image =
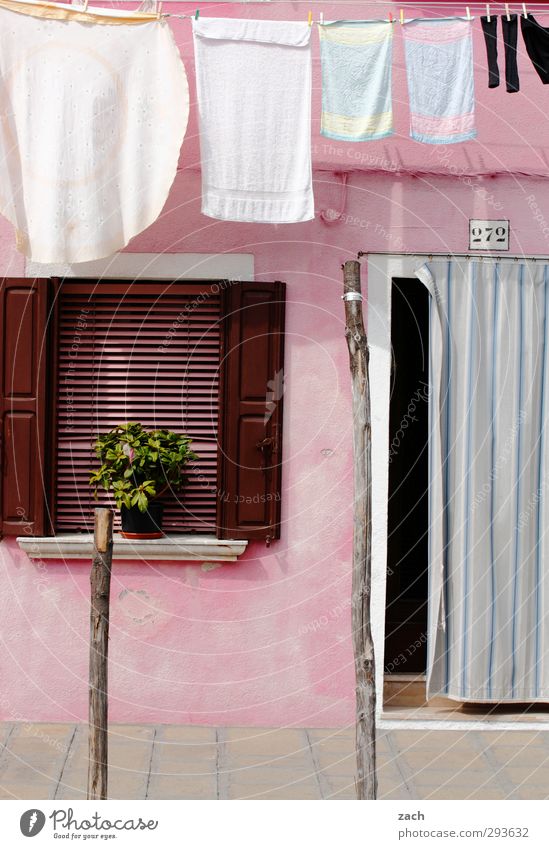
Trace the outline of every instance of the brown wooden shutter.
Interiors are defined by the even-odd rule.
[[[0,462],[1,470],[0,505],[1,535],[39,535],[44,533],[45,511],[45,474],[48,464],[44,462],[47,429],[46,414],[46,382],[48,347],[46,331],[48,314],[48,279],[13,279],[0,280],[0,324],[2,349],[0,405],[1,437]]]
[[[276,540],[280,535],[284,331],[285,283],[259,283],[234,283],[225,289],[223,302],[224,324],[224,353],[222,363],[222,379],[221,442],[219,478],[218,535],[223,538]]]
[[[187,483],[181,492],[165,498],[164,529],[166,533],[195,532],[215,534],[217,499],[217,442],[220,345],[220,306],[219,285],[203,283],[141,282],[64,280],[59,295],[59,321],[56,510],[56,530],[65,532],[91,530],[95,503],[89,485],[89,471],[99,465],[92,446],[98,435],[125,421],[139,421],[150,428],[167,428],[190,435],[199,459],[189,467]],[[100,493],[99,505],[115,506],[107,494]],[[118,511],[114,522],[119,526]]]

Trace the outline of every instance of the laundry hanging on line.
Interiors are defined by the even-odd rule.
[[[161,212],[175,177],[179,153],[187,124],[189,100],[185,70],[168,23],[152,17],[105,10],[100,19],[101,35],[83,19],[62,23],[54,17],[58,9],[0,0],[0,68],[3,119],[0,123],[0,210],[16,229],[17,247],[30,259],[42,263],[55,262],[76,263],[102,258],[122,249],[130,239],[152,224]]]
[[[415,140],[431,144],[447,144],[461,142],[476,138],[471,20],[451,19],[406,21],[403,28],[406,68],[410,105],[410,135]]]
[[[322,101],[321,132],[325,137],[346,141],[369,141],[389,136],[394,132],[391,85],[392,79],[392,60],[393,26],[389,21],[355,22],[338,21],[319,25],[322,78]]]
[[[78,262],[96,259],[117,252],[158,217],[172,185],[188,116],[189,100],[185,71],[165,16],[105,9],[90,10],[21,0],[0,0],[0,76],[9,107],[0,131],[0,208],[16,228],[18,247],[31,259],[42,262]],[[201,18],[193,21],[202,162],[202,212],[217,219],[263,223],[293,223],[314,218],[311,152],[311,26],[306,22]],[[391,84],[394,23],[387,21],[337,21],[319,25],[323,91],[321,133],[330,138],[355,142],[375,140],[393,133]],[[433,144],[464,142],[476,137],[471,20],[452,18],[401,21],[411,113],[410,136],[418,142]],[[528,52],[543,82],[549,82],[549,32],[530,15],[520,21]],[[507,90],[519,90],[516,68],[516,15],[504,27]],[[491,84],[499,80],[494,28],[484,30],[489,55]]]
[[[310,45],[311,27],[305,22],[259,21],[255,20],[200,18],[193,21],[202,171],[202,212],[208,216],[224,220],[264,223],[285,223],[306,221],[314,218],[310,133],[311,121],[311,58]]]
[[[540,25],[532,14],[528,14],[527,17],[521,16],[521,29],[527,52],[530,59],[537,73],[543,84],[549,84],[549,29]]]
[[[505,64],[506,89],[508,93],[517,93],[520,88],[517,61],[517,36],[518,30],[517,15],[501,15],[501,25],[503,37]],[[488,64],[488,88],[495,88],[499,86],[499,75],[497,41],[498,15],[493,15],[489,19],[486,15],[480,18],[484,37]]]

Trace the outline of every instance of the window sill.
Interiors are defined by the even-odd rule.
[[[113,560],[209,561],[222,562],[233,562],[244,553],[248,544],[248,540],[220,540],[214,537],[197,535],[166,536],[160,539],[142,540],[132,540],[123,538],[118,534],[114,534]],[[82,559],[91,560],[93,549],[93,534],[63,534],[52,537],[17,537],[17,543],[30,559]]]

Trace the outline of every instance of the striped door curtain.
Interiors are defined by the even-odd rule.
[[[547,331],[549,266],[542,261],[476,260],[431,261],[416,272],[430,292],[429,604],[427,688],[429,695],[440,694],[459,701],[484,702],[513,701],[524,702],[549,701],[549,571],[547,564],[549,513],[549,450],[545,432],[549,391]]]

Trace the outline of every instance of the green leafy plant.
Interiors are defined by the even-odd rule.
[[[191,438],[165,429],[148,430],[137,422],[128,422],[117,426],[97,439],[94,447],[101,464],[100,468],[92,471],[90,475],[90,484],[94,489],[95,499],[100,488],[112,493],[118,509],[124,504],[128,509],[136,505],[141,512],[146,512],[150,502],[160,497],[170,489],[179,490],[184,482],[186,465],[189,461],[197,459],[197,455],[190,449]]]

